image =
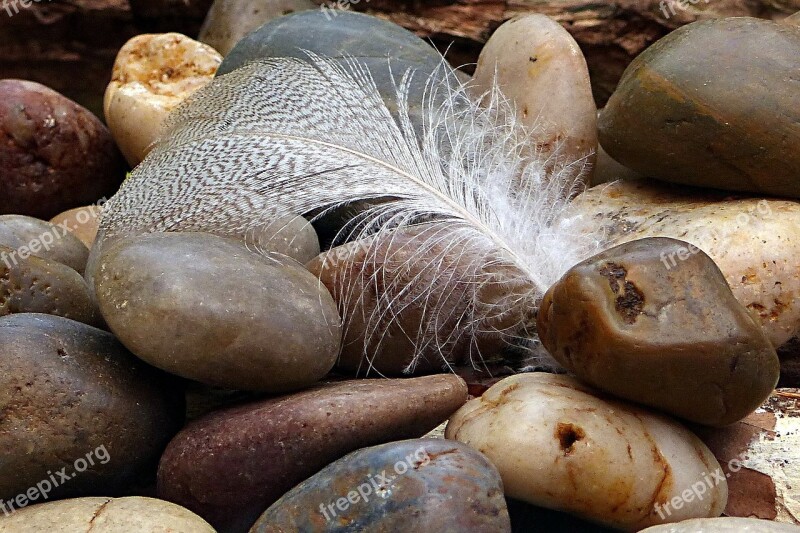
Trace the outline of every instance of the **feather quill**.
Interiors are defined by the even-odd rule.
[[[363,243],[377,242],[401,228],[435,220],[448,230],[424,232],[424,242],[402,256],[407,268],[428,269],[428,275],[407,278],[366,316],[367,334],[380,337],[386,326],[403,311],[398,306],[419,305],[426,311],[417,331],[407,331],[416,350],[409,372],[426,352],[445,352],[455,339],[472,336],[486,324],[486,315],[497,311],[490,305],[468,305],[466,315],[458,317],[456,331],[440,329],[451,319],[448,299],[475,299],[482,285],[499,281],[487,273],[487,265],[508,269],[524,279],[526,290],[521,304],[535,308],[546,290],[571,266],[597,251],[598,238],[576,233],[577,219],[568,212],[569,201],[579,187],[585,161],[543,160],[532,148],[531,133],[519,124],[513,107],[496,88],[474,100],[465,85],[432,82],[425,100],[422,133],[415,131],[408,114],[406,93],[413,71],[397,82],[398,112],[393,118],[369,73],[355,61],[343,66],[309,53],[309,60],[282,58],[255,61],[217,79],[199,91],[171,115],[162,138],[105,207],[101,221],[100,240],[155,231],[197,231],[240,236],[281,216],[331,209],[356,201],[392,197],[395,201],[380,203],[360,214],[356,239]],[[447,271],[447,254],[469,257],[468,280]],[[537,354],[535,334],[526,327],[527,347]],[[375,282],[387,273],[373,268],[364,282]],[[375,247],[365,257],[374,262],[386,261]],[[381,279],[382,284],[400,283],[400,279]],[[474,364],[483,354],[471,353]]]

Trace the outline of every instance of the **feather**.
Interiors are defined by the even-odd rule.
[[[575,233],[575,215],[568,215],[569,200],[580,186],[585,161],[544,160],[532,148],[531,133],[520,125],[513,107],[496,88],[473,101],[466,86],[452,83],[431,83],[424,104],[422,134],[418,134],[409,120],[406,93],[413,71],[406,74],[397,84],[398,113],[393,119],[368,71],[353,61],[344,66],[311,54],[307,60],[284,58],[258,60],[217,79],[199,91],[171,115],[162,138],[104,208],[99,239],[105,241],[127,235],[158,231],[198,231],[240,236],[283,215],[337,208],[351,202],[391,197],[395,201],[375,203],[359,217],[357,235],[351,236],[366,245],[388,239],[400,228],[436,221],[448,230],[422,232],[422,241],[402,254],[404,267],[428,273],[403,278],[370,312],[366,333],[380,337],[404,305],[422,306],[424,311],[417,331],[406,331],[416,352],[407,370],[412,371],[423,355],[439,351],[446,366],[448,345],[474,335],[497,310],[493,305],[472,305],[482,286],[499,281],[488,266],[513,272],[522,279],[502,280],[504,284],[524,282],[525,290],[518,303],[534,311],[545,291],[571,266],[596,252],[599,239]],[[364,268],[367,283],[380,279],[383,287],[401,280],[386,279],[387,270]],[[444,267],[450,255],[469,259],[457,277]],[[454,298],[466,302],[454,325],[448,303]],[[375,247],[363,257],[373,263],[387,262]],[[536,351],[535,332],[525,329],[529,349]],[[483,355],[470,352],[474,364]]]

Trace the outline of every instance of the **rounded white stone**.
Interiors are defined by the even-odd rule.
[[[714,456],[696,436],[674,421],[622,402],[600,399],[593,390],[568,376],[538,373],[511,376],[492,386],[480,397],[469,402],[452,417],[446,429],[446,437],[471,445],[489,457],[501,473],[506,495],[540,506],[565,511],[623,530],[635,531],[651,525],[691,518],[720,516],[727,502],[727,482]]]

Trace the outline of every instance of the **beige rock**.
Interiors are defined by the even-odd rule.
[[[652,525],[691,518],[720,516],[727,500],[727,486],[724,476],[715,479],[711,473],[721,472],[719,464],[708,449],[697,437],[674,421],[619,401],[600,399],[593,390],[568,376],[534,373],[511,376],[494,385],[480,397],[469,402],[452,417],[446,429],[446,437],[471,445],[489,457],[501,473],[506,495],[540,506],[566,511],[622,530],[633,531]]]
[[[116,58],[111,81],[106,90],[104,100],[104,112],[107,124],[128,163],[135,167],[145,157],[160,133],[162,124],[169,112],[182,102],[192,93],[213,79],[222,58],[213,48],[178,33],[140,35],[129,40],[122,48]]]
[[[298,11],[318,8],[318,6],[309,0],[217,0],[213,4],[200,31],[199,40],[213,47],[226,56],[241,38],[266,23],[281,16]]]
[[[798,11],[798,12],[790,16],[783,20],[783,22],[797,26],[800,26],[800,11]]]
[[[5,517],[0,516],[0,532],[7,533],[72,533],[90,530],[94,533],[215,533],[214,529],[205,521],[193,513],[175,504],[153,498],[141,497],[108,498],[103,497],[88,497],[49,502],[21,509]]]
[[[91,249],[97,233],[99,224],[99,218],[102,208],[97,205],[90,205],[69,210],[57,215],[49,221],[53,224],[60,225],[68,230],[82,242],[87,248]]]
[[[504,95],[515,103],[522,123],[532,129],[534,141],[544,156],[551,157],[557,154],[564,162],[573,162],[581,159],[593,167],[597,145],[597,116],[586,61],[576,42],[559,23],[544,15],[535,14],[513,19],[499,27],[486,44],[479,57],[473,82],[478,93],[490,90],[494,79]]]
[[[324,286],[299,263],[285,256],[271,252],[257,253],[238,241],[200,233],[156,233],[120,240],[102,251],[94,281],[98,305],[112,332],[138,357],[171,373],[208,384],[233,389],[279,392],[305,388],[322,378],[333,367],[340,349],[341,327],[335,303]]]
[[[650,180],[634,180],[596,186],[576,198],[574,205],[580,213],[586,215],[586,231],[604,234],[607,247],[646,237],[672,237],[692,244],[710,256],[719,267],[739,302],[756,314],[770,341],[777,348],[796,335],[800,329],[800,272],[797,268],[797,259],[800,255],[800,202],[736,196],[698,189],[660,184]],[[682,260],[677,256],[668,259],[671,264]]]
[[[733,517],[719,517],[717,518],[693,519],[671,524],[655,526],[645,529],[640,533],[769,533],[800,533],[800,527],[761,519]]]

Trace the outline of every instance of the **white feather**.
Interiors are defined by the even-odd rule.
[[[398,83],[398,117],[391,116],[368,72],[353,61],[344,66],[311,54],[308,61],[287,58],[259,60],[214,80],[173,113],[162,139],[104,208],[100,231],[104,239],[153,231],[205,231],[239,236],[284,214],[300,214],[360,200],[393,197],[398,200],[378,205],[361,215],[360,235],[386,235],[397,228],[433,219],[448,223],[447,236],[435,232],[407,261],[428,261],[417,268],[438,268],[442,253],[469,254],[474,277],[470,291],[447,281],[447,273],[401,290],[427,312],[425,321],[412,333],[419,356],[432,346],[441,351],[458,336],[474,335],[484,321],[473,313],[493,311],[473,306],[457,332],[435,329],[449,316],[444,295],[473,298],[486,277],[486,264],[513,265],[530,284],[531,292],[525,305],[536,305],[546,291],[568,268],[596,251],[597,239],[574,233],[574,221],[564,214],[579,185],[585,161],[542,160],[531,148],[531,133],[520,125],[512,105],[495,89],[472,102],[466,87],[449,83],[431,83],[425,103],[422,134],[417,135],[409,117],[405,93],[412,72]],[[376,307],[374,317],[367,317],[369,335],[381,336],[387,321],[399,316],[398,299],[394,295]],[[422,259],[436,247],[436,255]]]

